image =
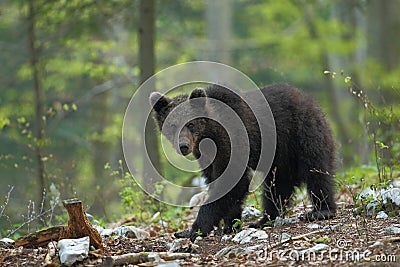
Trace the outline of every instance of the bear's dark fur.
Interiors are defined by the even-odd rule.
[[[323,113],[320,108],[312,98],[298,89],[286,84],[278,84],[265,87],[260,90],[269,103],[275,122],[276,132],[276,152],[270,170],[261,163],[258,169],[268,173],[263,184],[263,193],[262,197],[265,216],[251,227],[262,227],[267,221],[275,219],[284,210],[293,194],[296,186],[306,184],[309,195],[313,205],[313,209],[302,217],[305,220],[314,220],[327,219],[335,215],[336,209],[334,198],[334,164],[335,147],[330,128]],[[208,184],[214,181],[224,172],[228,164],[232,148],[229,135],[222,125],[212,119],[208,119],[206,115],[219,112],[212,104],[207,104],[207,99],[215,99],[223,102],[233,109],[243,122],[246,128],[248,136],[242,136],[250,141],[248,164],[238,183],[223,197],[213,202],[201,206],[197,217],[188,235],[193,241],[198,234],[207,235],[223,219],[225,232],[231,231],[233,219],[241,219],[242,205],[249,188],[249,171],[256,168],[259,160],[261,139],[260,130],[254,114],[241,96],[221,86],[213,85],[204,90],[197,87],[190,95],[181,95],[174,98],[169,98],[159,93],[151,93],[150,100],[154,110],[154,118],[160,129],[164,126],[164,121],[173,109],[186,101],[191,101],[195,99],[204,99],[196,105],[202,105],[204,117],[195,119],[189,122],[183,122],[181,133],[176,133],[173,129],[179,129],[179,116],[172,116],[172,130],[163,131],[164,135],[174,144],[178,152],[184,155],[191,153],[199,160],[200,167],[204,166],[199,148],[199,142],[205,138],[211,138],[217,146],[216,156],[211,165],[202,170]],[[219,190],[215,185],[208,190],[210,195]],[[251,91],[245,95],[251,100]],[[228,176],[236,174],[234,169]],[[178,134],[178,142],[173,138]]]

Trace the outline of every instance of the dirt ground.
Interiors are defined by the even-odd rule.
[[[258,266],[262,265],[279,266],[400,266],[400,235],[389,234],[384,231],[385,227],[394,226],[400,227],[399,217],[394,218],[378,219],[369,218],[353,215],[351,207],[343,207],[335,218],[330,220],[317,222],[320,226],[330,226],[334,229],[326,232],[308,228],[309,223],[300,222],[293,224],[276,227],[264,227],[269,239],[249,244],[239,245],[232,241],[221,241],[221,236],[212,235],[196,240],[194,247],[188,240],[178,252],[190,253],[190,255],[175,261],[181,266]],[[73,266],[111,266],[104,263],[107,257],[130,253],[147,252],[168,252],[167,244],[174,240],[172,229],[166,232],[157,225],[150,225],[144,229],[150,232],[151,238],[140,240],[120,237],[116,238],[108,237],[103,239],[104,251],[94,250],[89,253],[89,257],[82,262],[78,262]],[[57,253],[52,256],[47,255],[50,250],[46,247],[33,249],[17,247],[0,248],[0,266],[60,266]],[[256,252],[243,255],[229,254],[223,257],[216,256],[217,252],[228,246],[247,247],[256,245],[263,244]],[[297,252],[314,246],[319,243],[328,245],[324,250],[306,255]],[[279,243],[282,233],[290,235],[293,240],[283,243]],[[155,266],[161,263],[148,262],[124,266]],[[371,247],[377,241],[383,242],[382,244]],[[295,238],[305,234],[305,237]],[[245,223],[243,229],[247,228]]]

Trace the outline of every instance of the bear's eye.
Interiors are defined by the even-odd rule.
[[[186,126],[191,130],[194,128],[194,124],[191,122],[189,122]]]

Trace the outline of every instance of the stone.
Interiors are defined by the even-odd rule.
[[[291,238],[291,235],[286,233],[282,233],[280,237],[280,241],[286,240]]]
[[[134,226],[121,226],[114,229],[113,233],[118,235],[120,236],[124,236],[130,238],[144,239],[150,237],[150,235],[148,232]]]
[[[88,257],[89,248],[90,240],[88,236],[85,237],[77,239],[62,239],[58,241],[59,255],[60,260],[61,264],[63,264],[67,266],[72,266],[75,262],[84,260],[84,259]]]
[[[399,227],[391,226],[386,228],[385,227],[384,232],[385,232],[389,234],[400,234],[400,229]]]
[[[379,205],[379,201],[375,199],[376,200],[373,200],[366,205],[366,215],[369,216],[373,216],[371,215],[375,214],[376,207],[380,206]]]
[[[382,242],[378,241],[375,242],[375,243],[369,246],[369,248],[376,248],[384,245]]]
[[[236,257],[240,255],[244,255],[252,253],[254,250],[244,247],[244,248],[236,246],[230,246],[222,249],[218,252],[216,254],[217,257],[221,257],[225,256],[230,257]]]
[[[188,245],[186,244],[190,241],[188,239],[180,238],[181,239],[176,239],[171,242],[167,244],[167,248],[169,252],[175,252],[181,250],[184,245]]]
[[[224,242],[232,240],[233,237],[230,235],[224,235],[223,237],[222,235],[221,241]]]
[[[312,223],[311,223],[307,225],[307,228],[310,229],[321,229],[324,227],[318,224]]]
[[[387,204],[389,201],[400,207],[400,188],[389,188],[391,189],[381,191],[382,200],[384,204]]]
[[[299,218],[286,218],[276,217],[275,221],[274,222],[274,227],[283,226],[283,225],[292,224],[298,223],[300,221]]]
[[[379,219],[383,219],[388,218],[388,215],[383,211],[381,211],[377,213],[376,218]]]
[[[263,212],[253,207],[245,207],[242,212],[241,217],[243,221],[253,221],[258,219],[263,216]]]
[[[268,238],[268,234],[265,231],[257,229],[251,228],[243,230],[242,231],[236,234],[232,240],[234,242],[241,244],[250,243],[259,240],[266,239]]]
[[[3,248],[12,247],[15,243],[15,241],[9,238],[3,238],[1,239],[0,240],[0,247],[5,247]]]

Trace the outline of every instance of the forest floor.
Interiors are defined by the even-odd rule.
[[[150,261],[123,266],[157,266],[161,264],[168,264],[165,266],[258,266],[262,265],[279,266],[400,266],[400,235],[388,233],[385,229],[392,226],[400,227],[399,217],[393,218],[377,219],[353,214],[353,209],[349,205],[341,208],[336,217],[330,220],[315,222],[321,227],[331,226],[330,230],[312,229],[309,223],[301,222],[275,227],[269,227],[263,228],[269,238],[245,244],[239,244],[230,240],[222,241],[221,236],[209,235],[208,237],[198,238],[193,245],[189,240],[185,240],[175,254],[182,253],[182,257],[173,261],[165,261],[156,257],[154,262]],[[116,266],[107,262],[106,257],[122,255],[130,253],[149,252],[160,253],[168,251],[168,244],[175,240],[172,230],[164,229],[157,224],[152,224],[143,229],[150,233],[150,237],[142,240],[122,237],[109,237],[103,238],[104,251],[96,250],[90,251],[88,258],[81,262],[76,263],[72,266]],[[11,247],[7,248],[0,248],[0,266],[60,266],[57,252],[49,257],[49,251],[47,247],[33,249],[18,247]],[[251,247],[258,247],[255,251],[242,253],[234,252],[219,256],[215,255],[222,249],[227,247],[238,248]],[[279,242],[282,234],[291,235],[291,240],[286,242]],[[309,250],[318,244],[323,244],[322,247],[313,252]],[[245,222],[243,229],[248,228]],[[303,253],[308,251],[313,253]]]

